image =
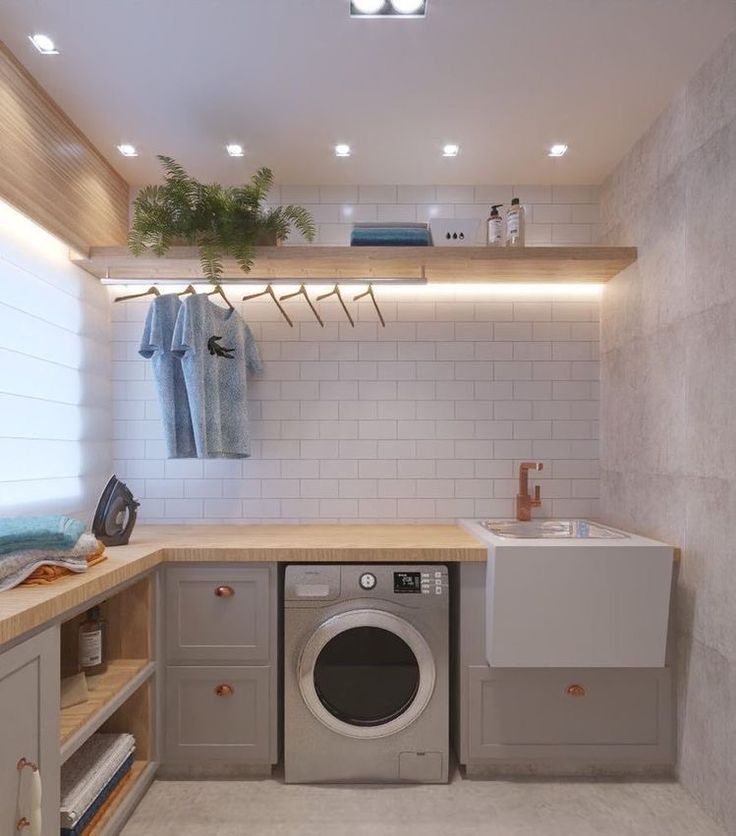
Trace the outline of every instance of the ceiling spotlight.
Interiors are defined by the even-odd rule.
[[[226,146],[226,150],[229,156],[234,157],[244,157],[245,153],[242,145],[235,143],[231,143]]]
[[[444,144],[442,155],[445,157],[454,157],[458,156],[460,150],[459,145],[455,144]]]
[[[420,13],[424,14],[426,11],[426,4],[425,0],[390,0],[391,5],[396,12],[402,15],[416,15]]]
[[[116,147],[121,154],[126,157],[138,157],[138,152],[134,145],[129,144],[121,144]]]
[[[336,144],[334,150],[336,157],[347,157],[351,156],[351,147],[347,144]]]
[[[568,149],[568,145],[560,143],[559,144],[555,144],[550,147],[548,153],[548,157],[560,157],[564,156]]]
[[[40,34],[29,35],[29,39],[37,50],[44,55],[54,55],[59,54],[59,51],[50,37],[44,34]]]
[[[382,10],[386,3],[386,0],[352,0],[350,4],[351,8],[351,14],[366,15],[372,15],[376,14]]]
[[[427,6],[427,0],[349,0],[350,15],[354,17],[371,18],[422,18],[426,16]]]

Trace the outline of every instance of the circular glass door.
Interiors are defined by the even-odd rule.
[[[351,737],[384,737],[406,727],[424,710],[434,688],[435,668],[429,648],[421,635],[407,622],[390,613],[377,610],[356,610],[335,616],[320,625],[305,646],[299,665],[299,683],[303,698],[314,715],[330,728]]]

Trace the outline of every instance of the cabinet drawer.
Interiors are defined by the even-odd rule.
[[[270,763],[270,748],[271,700],[277,699],[271,692],[271,666],[253,667],[169,667],[166,674],[165,727],[166,761],[194,763],[209,761],[247,763]]]
[[[268,567],[175,567],[166,569],[166,638],[167,658],[169,662],[211,662],[216,661],[269,662],[271,609],[270,592],[270,571]]]
[[[670,736],[668,728],[670,678],[668,669],[527,669],[490,669],[484,666],[469,667],[470,718],[469,729],[469,750],[471,758],[494,758],[521,755],[529,757],[573,756],[578,753],[595,760],[597,748],[602,757],[632,756],[636,750],[655,759],[667,756]]]

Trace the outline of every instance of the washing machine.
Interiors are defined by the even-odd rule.
[[[443,565],[313,564],[286,566],[284,600],[284,725],[285,779],[287,783],[346,782],[386,783],[393,782],[442,783],[448,780],[449,738],[448,662],[449,605],[448,570]]]

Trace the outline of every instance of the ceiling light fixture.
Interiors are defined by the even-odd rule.
[[[38,33],[29,36],[29,39],[37,50],[44,55],[54,55],[59,54],[59,51],[50,37],[44,34]]]
[[[351,17],[362,18],[425,18],[427,11],[427,0],[349,0],[349,8]]]
[[[125,157],[138,157],[138,152],[134,145],[129,144],[121,144],[117,146],[118,151]]]
[[[568,149],[568,145],[561,143],[557,144],[553,144],[549,149],[548,154],[549,157],[561,157],[565,155]]]
[[[334,146],[335,157],[350,157],[352,152],[351,147],[347,144],[338,144]]]
[[[230,157],[244,157],[245,153],[242,145],[235,143],[231,143],[226,146],[226,151]]]
[[[459,145],[455,144],[447,144],[443,146],[443,151],[442,153],[443,157],[454,157],[458,156],[460,150]]]

